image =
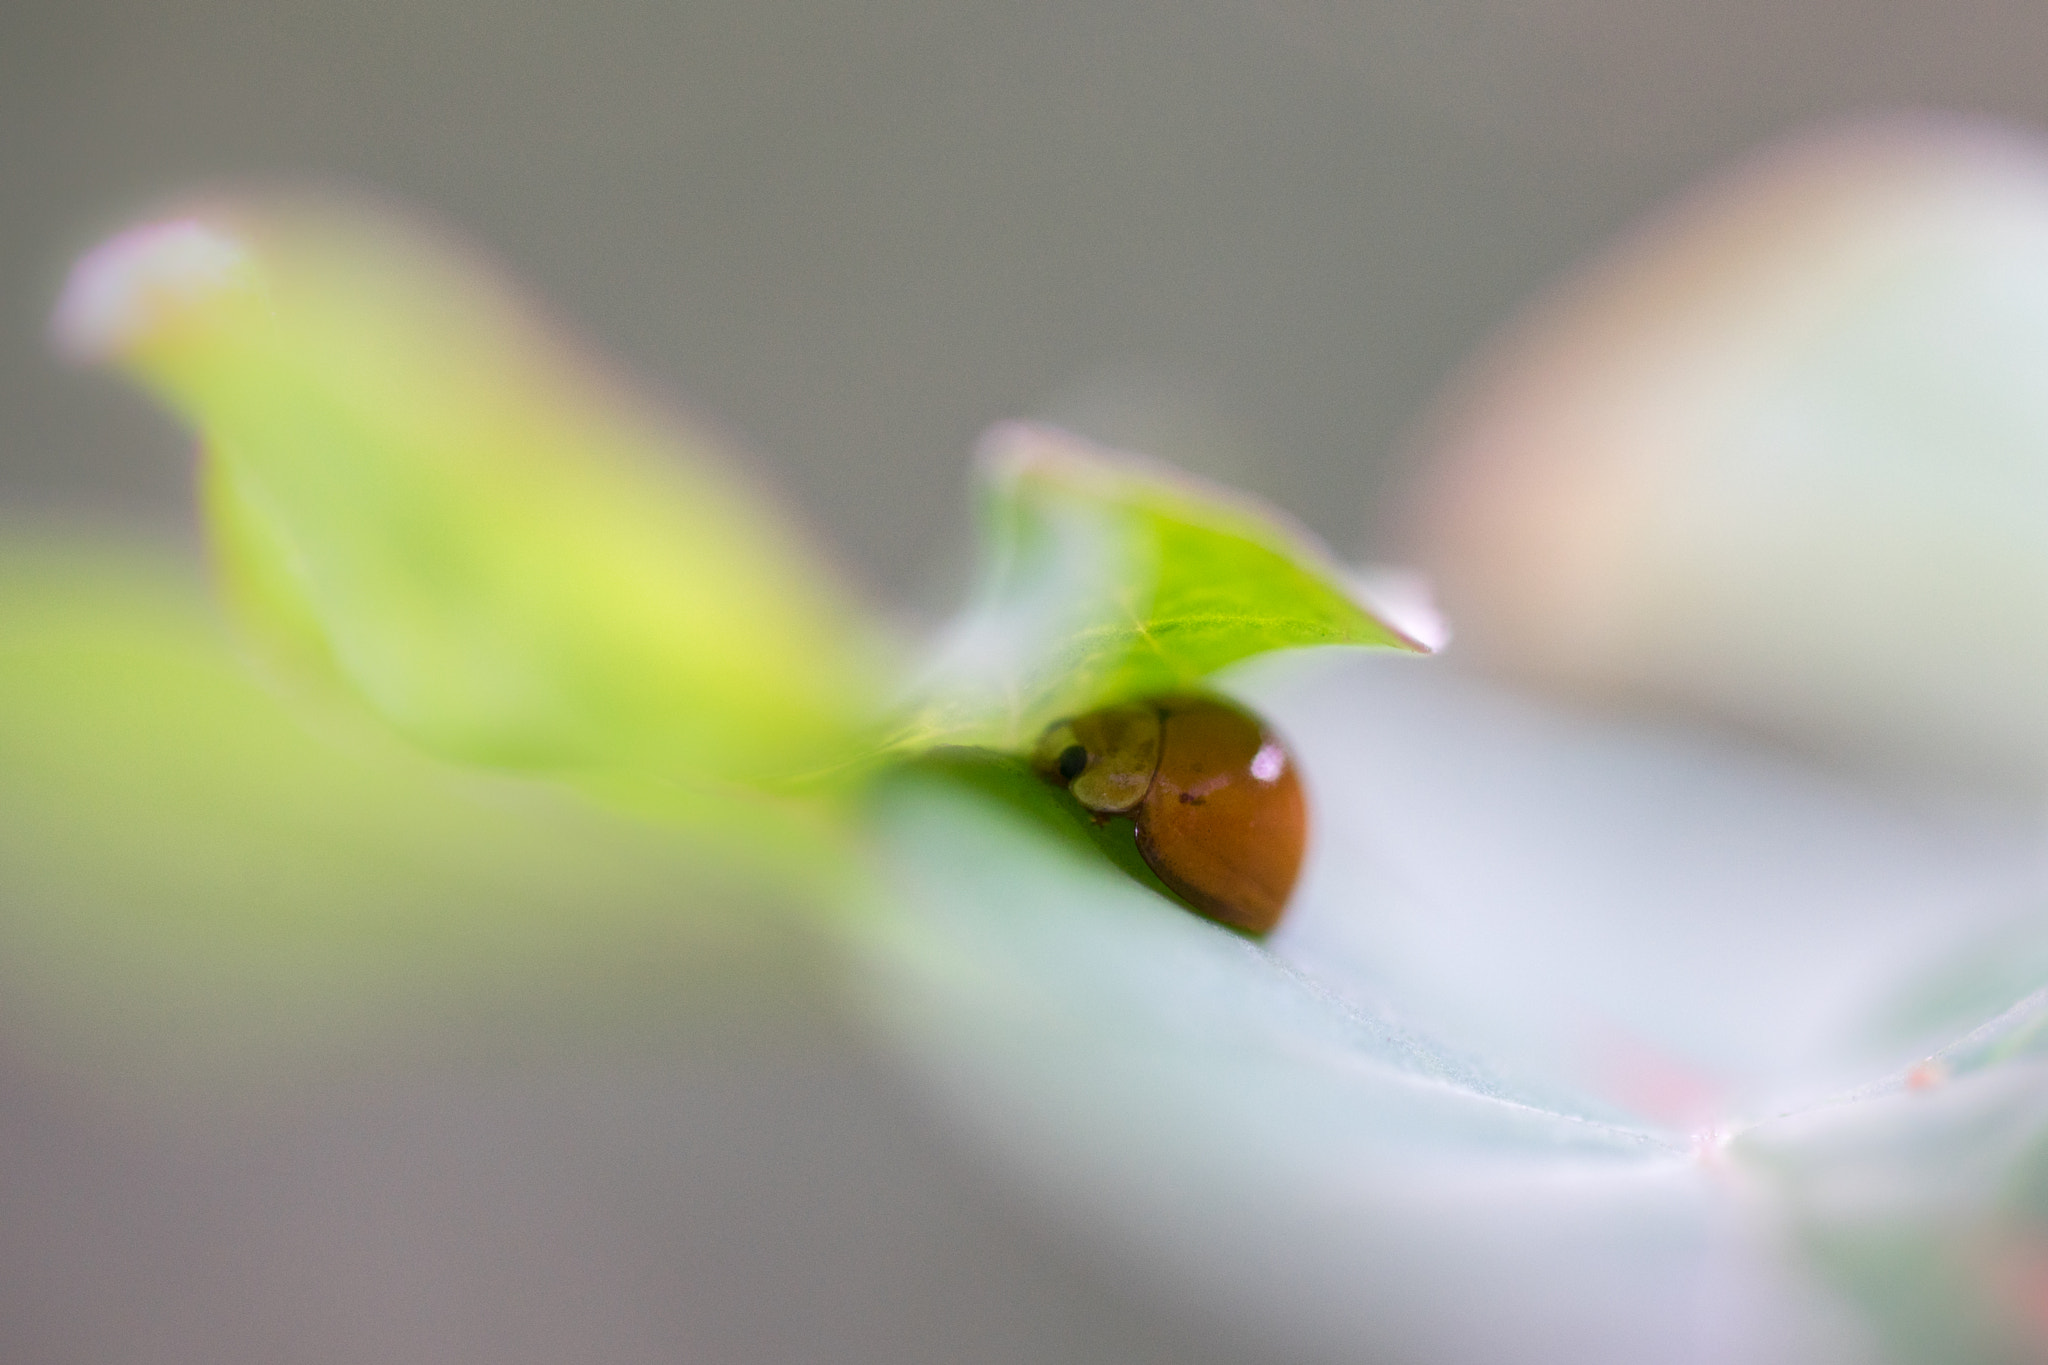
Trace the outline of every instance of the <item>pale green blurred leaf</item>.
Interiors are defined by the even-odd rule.
[[[686,785],[774,782],[832,764],[867,733],[879,696],[873,626],[824,565],[736,475],[709,439],[616,386],[478,266],[393,216],[329,202],[237,201],[126,233],[81,261],[58,312],[58,335],[76,355],[118,362],[189,420],[202,435],[214,536],[232,601],[290,667],[346,683],[397,729],[434,751],[499,766],[630,775]]]
[[[308,729],[307,715],[263,688],[230,649],[190,570],[170,557],[88,541],[61,546],[14,537],[0,556],[0,993],[10,1046],[54,1065],[157,1083],[270,1071],[380,1043],[408,1050],[501,1036],[506,1017],[549,1011],[548,1037],[627,1027],[687,1033],[695,1020],[764,991],[772,1003],[798,932],[760,883],[823,886],[848,870],[842,849],[821,853],[745,815],[693,832],[616,816],[552,785],[447,767],[360,725]]]

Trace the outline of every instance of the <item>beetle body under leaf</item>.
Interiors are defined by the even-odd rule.
[[[1146,862],[1167,886],[1208,917],[1248,933],[1265,934],[1277,924],[1292,892],[1307,839],[1307,811],[1291,754],[1253,715],[1211,697],[1169,697],[1099,710],[1050,727],[1034,750],[1033,766],[1045,779],[1067,787],[1081,805],[1100,817],[1127,816],[1135,821],[1135,843]]]

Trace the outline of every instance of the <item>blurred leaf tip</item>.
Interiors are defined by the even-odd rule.
[[[55,313],[54,334],[67,355],[119,365],[200,433],[209,533],[228,602],[272,660],[333,683],[423,746],[465,760],[530,769],[646,777],[687,786],[771,782],[832,764],[869,726],[880,699],[878,629],[833,573],[707,436],[617,385],[480,265],[401,216],[345,199],[229,200],[120,234],[79,261]]]
[[[249,251],[233,236],[192,218],[176,218],[127,230],[86,254],[71,271],[54,314],[51,333],[61,353],[77,362],[111,361],[175,326],[176,322],[247,282],[251,269]]]

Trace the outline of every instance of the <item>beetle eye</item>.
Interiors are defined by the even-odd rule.
[[[1149,787],[1159,759],[1159,713],[1147,703],[1133,703],[1101,710],[1048,727],[1033,750],[1031,766],[1044,780],[1063,785],[1081,806],[1098,815],[1122,815],[1135,809]]]

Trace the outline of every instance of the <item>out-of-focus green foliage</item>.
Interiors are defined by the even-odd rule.
[[[205,603],[195,576],[174,557],[87,540],[61,548],[12,536],[0,558],[0,1005],[11,1047],[45,1060],[150,1082],[261,1073],[268,1063],[347,1053],[371,1037],[459,1040],[493,1010],[560,1000],[577,1029],[663,1015],[685,1028],[711,993],[752,990],[786,932],[733,874],[733,843],[752,837],[747,819],[699,833],[617,817],[550,785],[447,765],[360,724],[292,706],[254,679]],[[774,839],[775,863],[801,874],[801,841]]]
[[[1222,667],[1264,652],[1306,645],[1418,646],[1377,617],[1350,590],[1338,565],[1308,536],[1249,499],[1133,456],[1103,451],[1056,430],[1015,424],[992,432],[982,451],[984,564],[980,595],[936,661],[924,707],[904,742],[1021,747],[1052,721],[1116,702],[1192,688]]]

